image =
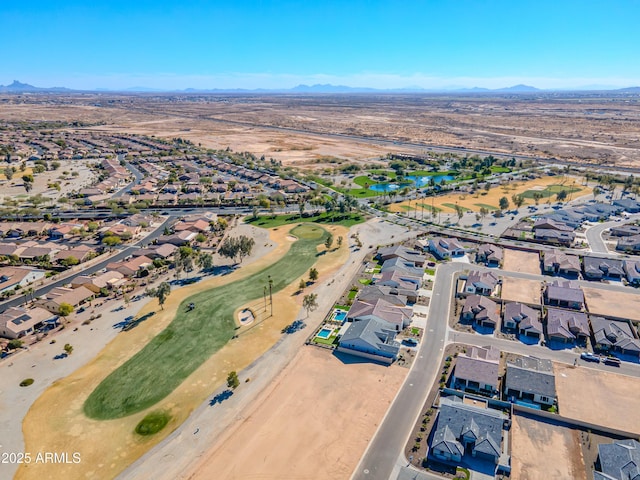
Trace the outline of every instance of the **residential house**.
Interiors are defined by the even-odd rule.
[[[570,232],[574,230],[572,227],[562,222],[549,218],[540,218],[534,222],[533,228],[534,232],[539,229],[544,230],[553,230],[557,231]]]
[[[484,296],[472,294],[466,297],[461,316],[462,320],[471,321],[479,325],[491,328],[495,328],[500,319],[498,311],[499,311],[498,305],[495,302]]]
[[[534,239],[539,242],[562,245],[567,246],[571,246],[575,238],[575,233],[572,231],[564,231],[548,229],[538,229],[534,231]]]
[[[426,257],[415,250],[400,245],[398,246],[393,246],[379,249],[377,257],[383,261],[399,257],[412,262],[417,266],[424,266],[426,259]]]
[[[388,301],[384,298],[379,298],[371,300],[364,300],[358,297],[352,305],[347,314],[347,321],[361,321],[365,319],[373,318],[387,322],[393,325],[396,331],[400,331],[409,326],[413,312],[411,308],[404,305],[397,305]]]
[[[623,208],[625,212],[632,213],[640,213],[640,202],[636,200],[633,200],[629,198],[623,198],[612,201],[613,205]]]
[[[63,260],[67,259],[71,257],[75,258],[81,263],[87,260],[88,258],[96,253],[95,249],[92,248],[86,245],[77,245],[70,249],[61,251],[56,254],[54,259],[58,264]]]
[[[407,306],[408,296],[415,295],[415,291],[406,291],[387,286],[377,285],[365,285],[360,291],[357,298],[363,301],[372,302],[379,298],[382,298],[393,305],[400,306]]]
[[[507,415],[498,410],[466,404],[456,397],[451,398],[441,397],[433,435],[430,444],[429,455],[437,460],[459,464],[468,451],[474,458],[489,461],[496,465],[498,464],[503,452],[503,432],[509,421]]]
[[[511,402],[519,400],[526,402],[531,402],[548,407],[553,406],[557,400],[555,385],[555,379],[552,362],[534,357],[517,357],[513,362],[507,362],[504,393]]]
[[[148,267],[153,263],[151,259],[143,255],[144,256],[133,257],[132,259],[125,261],[108,263],[106,267],[107,271],[115,271],[119,272],[126,277],[133,277],[137,275],[139,271]]]
[[[417,301],[418,294],[418,290],[422,284],[422,277],[409,274],[405,274],[402,270],[396,269],[391,269],[380,273],[380,277],[374,279],[374,284],[381,286],[387,286],[401,290],[406,293],[409,300],[413,302]]]
[[[55,287],[42,297],[36,300],[36,305],[45,308],[51,312],[59,314],[60,312],[60,306],[65,303],[73,306],[74,308],[91,299],[94,295],[94,293],[88,289],[82,286],[77,288]]]
[[[73,236],[77,232],[84,230],[84,225],[80,224],[72,224],[67,223],[54,226],[49,229],[49,238],[53,240],[61,240],[69,238]]]
[[[591,256],[584,256],[583,259],[584,277],[590,280],[598,280],[605,278],[622,279],[625,275],[624,265],[622,260],[605,258],[599,258]]]
[[[44,245],[40,246],[33,246],[25,247],[17,256],[22,260],[38,261],[46,259],[50,260],[54,258],[64,247],[58,246],[53,246]]]
[[[429,240],[429,251],[437,258],[442,260],[447,258],[463,256],[465,254],[465,250],[458,240],[454,238],[435,237],[430,239]]]
[[[596,463],[596,467],[593,473],[593,480],[640,480],[640,442],[634,439],[628,439],[626,440],[617,440],[612,443],[602,444],[598,444],[598,455]]]
[[[381,268],[381,273],[390,270],[398,270],[411,275],[419,277],[422,277],[424,273],[424,268],[416,266],[414,262],[410,260],[406,260],[401,257],[396,257],[384,261]]]
[[[627,252],[635,253],[640,252],[640,235],[634,235],[632,236],[619,238],[616,245],[616,250]]]
[[[465,285],[465,293],[470,294],[476,294],[480,295],[491,296],[496,287],[500,282],[499,278],[492,272],[485,272],[473,271],[468,274]]]
[[[505,328],[517,330],[519,334],[531,337],[540,338],[543,334],[543,326],[540,317],[539,311],[519,302],[511,302],[504,305],[503,325]]]
[[[582,312],[578,312],[554,308],[547,308],[547,335],[549,339],[566,343],[577,341],[581,342],[585,342],[590,335],[589,325],[587,315]]]
[[[46,273],[45,270],[23,266],[7,266],[5,267],[0,267],[0,293],[18,288],[21,288],[45,277]]]
[[[636,235],[640,235],[640,226],[633,224],[626,224],[624,225],[614,226],[610,228],[609,232],[611,236],[620,237],[627,237]]]
[[[397,357],[400,349],[400,345],[395,339],[397,333],[394,325],[384,321],[373,318],[369,318],[363,320],[352,322],[340,339],[338,351],[374,359],[386,363],[392,363]]]
[[[503,258],[503,249],[497,245],[489,244],[482,244],[478,249],[476,256],[476,262],[485,263],[489,267],[498,267],[501,265]]]
[[[636,286],[640,285],[640,261],[634,260],[625,260],[623,262],[627,280],[630,284]]]
[[[120,221],[121,224],[130,227],[138,227],[145,228],[150,225],[153,221],[153,217],[149,215],[139,213],[130,216]]]
[[[570,277],[578,277],[581,271],[581,267],[580,258],[576,255],[567,254],[559,250],[555,249],[544,253],[543,264],[543,271],[545,274],[556,275],[560,275]]]
[[[106,229],[105,233],[109,235],[120,236],[120,237],[125,236],[133,237],[141,232],[141,228],[140,225],[132,226],[125,225],[124,223],[118,223]]]
[[[133,252],[133,256],[146,256],[153,260],[157,258],[165,259],[173,255],[178,248],[178,247],[172,244],[168,243],[159,244],[151,245],[145,248],[138,249]]]
[[[623,354],[630,355],[637,357],[640,356],[640,340],[638,340],[628,322],[624,321],[616,321],[597,316],[590,316],[591,324],[594,336],[596,348],[606,351],[617,351]]]
[[[189,231],[183,231],[173,234],[159,237],[158,242],[161,243],[168,243],[177,246],[186,246],[192,243],[197,235],[197,233]]]
[[[13,256],[19,257],[18,256],[25,248],[14,243],[0,243],[0,256],[6,257]]]
[[[582,291],[579,287],[574,287],[570,281],[563,281],[555,280],[555,281],[547,285],[544,296],[547,305],[569,308],[580,310],[584,307],[584,295]]]
[[[22,307],[11,307],[0,314],[0,336],[6,338],[13,339],[20,338],[32,333],[37,329],[45,324],[56,325],[58,321],[58,317],[45,309],[37,307],[26,309]]]
[[[103,288],[107,289],[111,289],[119,283],[124,277],[124,275],[118,271],[107,271],[97,276],[87,276],[83,275],[75,277],[72,281],[71,286],[73,288],[84,287],[95,293],[100,293]]]
[[[173,228],[175,232],[188,231],[192,232],[201,233],[208,232],[210,229],[210,225],[208,221],[201,219],[193,221],[183,221],[176,224]]]
[[[457,389],[478,393],[483,393],[492,396],[498,392],[499,372],[500,351],[494,347],[489,346],[485,347],[472,347],[468,353],[457,356],[455,367],[451,379],[451,385]]]

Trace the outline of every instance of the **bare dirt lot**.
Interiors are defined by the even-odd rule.
[[[584,287],[583,290],[585,296],[585,300],[590,313],[605,315],[612,315],[621,318],[627,318],[633,320],[640,321],[640,294],[634,293],[626,293],[599,289],[597,288]]]
[[[237,428],[205,454],[201,462],[187,478],[195,480],[216,478],[233,479],[259,478],[265,480],[291,478],[311,480],[346,479],[350,476],[406,374],[406,369],[396,366],[386,367],[347,356],[343,357],[355,363],[345,363],[328,351],[308,346],[303,349],[278,379],[276,384],[256,402],[256,407]]]
[[[540,292],[541,286],[540,282],[533,280],[523,279],[508,277],[503,277],[502,292],[502,299],[510,301],[514,301],[532,304],[541,304],[541,299]]]
[[[503,96],[349,95],[200,95],[175,97],[171,95],[113,95],[109,103],[104,96],[76,95],[22,99],[10,96],[0,109],[0,117],[9,120],[54,119],[104,123],[109,127],[113,125],[160,136],[181,136],[206,146],[239,149],[293,163],[313,162],[326,155],[340,156],[359,152],[363,157],[380,155],[380,151],[425,151],[418,147],[372,144],[367,141],[371,138],[402,142],[420,142],[549,157],[569,158],[586,162],[631,165],[640,163],[640,115],[635,97],[584,97],[578,102],[574,96],[564,98],[542,94],[517,98]]]
[[[539,275],[541,272],[539,256],[537,253],[521,251],[507,248],[505,248],[504,253],[503,270],[515,272],[521,272]]]
[[[589,192],[587,188],[582,186],[576,178],[570,177],[548,176],[537,179],[521,182],[514,182],[491,188],[488,192],[482,189],[477,190],[475,194],[456,193],[438,196],[425,202],[425,209],[433,206],[436,211],[440,210],[444,213],[456,213],[455,204],[467,209],[478,213],[482,207],[489,209],[489,213],[499,209],[499,199],[506,196],[509,200],[513,195],[536,191],[545,192],[547,187],[554,189],[561,185],[567,189],[578,189],[571,194],[571,198],[576,198]],[[404,211],[417,208],[415,200],[411,203],[409,201],[390,205],[390,211]],[[536,202],[527,193],[523,205],[532,205]],[[550,199],[553,200],[555,194],[551,194]],[[541,202],[547,202],[546,198]]]
[[[512,478],[520,480],[538,480],[559,479],[573,480],[586,479],[586,471],[582,456],[580,431],[516,415],[513,419],[513,426],[511,430],[512,440]]]
[[[613,373],[605,372],[590,368],[583,368],[555,363],[554,367],[559,410],[560,414],[567,417],[634,433],[640,434],[640,401],[636,393],[640,390],[640,378],[631,377]]]

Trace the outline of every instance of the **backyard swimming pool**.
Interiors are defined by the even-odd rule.
[[[347,315],[347,311],[341,310],[335,310],[334,319],[339,321],[343,321],[346,319]]]
[[[318,333],[316,336],[323,339],[328,339],[333,331],[333,329],[323,328]]]

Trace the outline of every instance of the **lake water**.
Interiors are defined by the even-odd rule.
[[[416,186],[419,188],[423,187],[429,184],[431,178],[433,178],[436,184],[440,184],[441,180],[449,181],[454,180],[454,176],[443,174],[442,175],[424,176],[410,176],[404,177],[411,182],[399,184],[395,183],[387,183],[371,185],[368,189],[378,192],[387,192],[394,191],[407,186]]]

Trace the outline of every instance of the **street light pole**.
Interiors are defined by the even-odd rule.
[[[266,292],[267,288],[265,284],[263,294],[264,306],[264,310],[266,313]]]

